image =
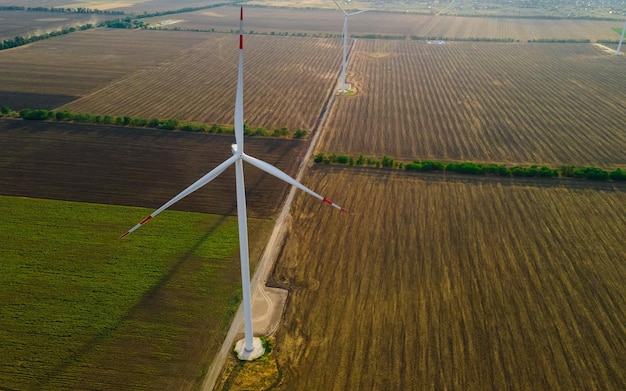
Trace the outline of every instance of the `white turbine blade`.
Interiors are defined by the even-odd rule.
[[[333,0],[335,3],[342,11],[347,17],[348,15],[343,7],[335,0]]]
[[[180,193],[140,222],[121,236],[120,236],[119,240],[127,236],[139,228],[154,217],[175,203],[208,183],[214,179],[219,175],[227,168],[235,162],[239,158],[234,155],[228,159],[199,179]]]
[[[348,213],[347,210],[315,192],[298,182],[293,178],[288,175],[279,169],[263,161],[245,154],[242,154],[242,159],[247,162],[268,173],[300,189],[313,196],[334,207],[338,209],[343,213]]]
[[[240,9],[240,25],[239,48],[239,55],[238,74],[236,96],[234,120],[234,128],[237,147],[238,145],[238,151],[243,152],[243,142],[244,135],[243,128],[244,124],[243,101],[243,6]]]
[[[358,11],[348,14],[346,14],[347,17],[362,13],[370,10],[368,9],[364,10]]]

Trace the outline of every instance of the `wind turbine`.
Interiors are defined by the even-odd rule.
[[[345,78],[347,55],[347,35],[348,21],[348,17],[361,13],[368,11],[369,10],[364,10],[358,11],[351,13],[347,13],[343,7],[335,0],[333,0],[337,6],[341,9],[344,14],[343,37],[343,57],[341,77],[341,82],[342,84],[341,89],[341,93],[345,93]]]
[[[252,360],[264,355],[264,349],[259,338],[254,338],[252,324],[250,284],[249,258],[245,190],[243,171],[243,161],[248,163],[302,190],[347,214],[345,209],[318,194],[301,184],[279,169],[263,161],[250,156],[244,153],[243,86],[243,6],[240,10],[240,27],[238,75],[235,106],[234,121],[236,144],[231,145],[232,156],[195,182],[144,219],[120,237],[121,240],[163,211],[178,201],[212,181],[231,165],[235,163],[236,175],[236,188],[241,267],[244,320],[244,330],[245,338],[237,343],[236,348],[239,360]]]
[[[626,18],[623,27],[621,37],[618,46],[616,50],[616,55],[620,56],[620,50],[622,45],[623,39],[624,41],[624,36],[626,32]]]

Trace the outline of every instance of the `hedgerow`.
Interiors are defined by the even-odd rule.
[[[16,112],[5,106],[0,106],[0,117],[4,117],[21,118],[25,120],[54,121],[73,122],[123,126],[134,127],[142,127],[191,132],[214,133],[232,133],[234,130],[232,125],[224,125],[216,124],[208,125],[203,123],[191,122],[184,122],[174,118],[165,119],[132,117],[128,116],[95,115],[90,113],[75,113],[65,110],[57,111],[41,109],[24,109]],[[302,139],[308,137],[308,131],[303,129],[297,129],[293,131],[286,127],[282,127],[271,130],[262,127],[250,128],[248,124],[244,124],[244,134],[248,136],[269,137],[292,138]]]
[[[361,155],[356,159],[346,155],[325,154],[319,151],[314,158],[314,162],[329,164],[343,164],[374,167],[382,167],[422,172],[444,172],[474,175],[489,175],[507,177],[524,177],[547,178],[570,177],[601,181],[609,180],[620,181],[626,181],[626,171],[620,168],[610,171],[594,167],[561,166],[560,169],[534,165],[528,166],[508,166],[501,164],[470,162],[448,162],[428,160],[416,160],[409,163],[396,162],[393,158],[385,155],[381,160]]]

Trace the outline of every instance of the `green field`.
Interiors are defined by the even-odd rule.
[[[110,389],[145,387],[198,386],[214,352],[218,349],[238,304],[240,295],[237,226],[236,218],[194,213],[169,211],[123,241],[117,237],[149,212],[145,209],[0,196],[0,249],[3,261],[0,265],[0,358],[0,385],[12,389],[81,389],[85,385]],[[249,222],[251,231],[264,232],[270,221],[253,220]],[[254,253],[258,251],[263,239],[250,243]]]

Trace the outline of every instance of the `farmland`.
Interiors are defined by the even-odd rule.
[[[189,133],[101,126],[25,121],[0,120],[0,141],[3,152],[0,156],[0,186],[3,195],[10,195],[157,208],[231,155],[230,146],[235,138],[231,135],[202,135]],[[235,214],[234,169],[229,169],[213,182],[174,206],[178,210],[229,215]],[[286,194],[287,184],[259,170],[246,170],[246,185],[250,192],[248,213],[250,217],[267,218],[276,213],[281,198]],[[298,156],[304,153],[305,143],[299,140],[253,139],[245,144],[248,153],[278,167],[294,176]]]
[[[288,234],[269,283],[289,287],[290,295],[272,354],[278,364],[279,382],[274,388],[287,390],[400,389],[625,389],[623,347],[626,342],[626,250],[624,246],[626,187],[622,184],[557,179],[477,178],[354,167],[313,165],[303,182],[351,211],[345,216],[304,195],[295,198]],[[0,119],[0,215],[0,252],[11,256],[2,266],[1,300],[0,388],[88,389],[197,389],[238,302],[239,272],[236,260],[233,169],[175,206],[178,211],[167,212],[122,243],[114,238],[230,155],[231,135],[201,134],[97,125]],[[347,75],[356,92],[335,97],[318,149],[328,153],[388,155],[401,160],[426,159],[525,164],[623,166],[626,161],[624,58],[606,55],[590,44],[529,44],[524,39],[603,36],[605,22],[508,20],[435,17],[423,19],[396,15],[391,27],[416,34],[455,37],[521,37],[518,44],[451,42],[437,47],[421,41],[356,40]],[[169,118],[210,123],[232,123],[238,37],[222,33],[96,29],[0,52],[0,104],[16,109],[34,104],[102,115]],[[245,120],[252,126],[314,129],[339,74],[341,45],[338,38],[245,35]],[[288,186],[246,165],[246,180],[254,260],[259,256]],[[246,29],[271,33],[273,17],[298,20],[304,33],[341,28],[340,13],[311,12],[258,9]],[[246,138],[246,151],[294,175],[308,141]],[[236,29],[236,7],[220,7],[172,26],[202,28],[201,16],[235,20],[223,24],[225,30]],[[364,27],[376,14],[361,14]]]
[[[336,200],[345,200],[350,216],[327,213],[316,205],[304,204],[305,197],[296,197],[293,226],[273,275],[277,282],[291,286],[291,298],[276,342],[277,358],[282,377],[281,389],[333,390],[356,389],[563,389],[622,389],[626,383],[623,370],[623,348],[626,335],[626,292],[623,282],[626,275],[624,240],[626,192],[625,187],[586,188],[564,182],[556,184],[494,180],[462,180],[453,176],[441,179],[388,172],[315,166],[306,182]]]
[[[184,50],[204,40],[205,34],[185,33],[150,32],[137,30],[100,29],[83,31],[41,41],[16,49],[0,51],[0,105],[7,105],[16,110],[26,107],[34,108],[30,100],[43,103],[40,107],[50,109],[103,87],[116,80],[143,69],[148,69],[174,57]]]
[[[0,384],[3,389],[173,389],[198,387],[203,379],[203,373],[222,341],[238,302],[240,285],[236,218],[185,212],[168,212],[158,217],[152,229],[136,233],[131,240],[117,241],[117,235],[149,212],[145,209],[0,196],[0,247],[2,251],[0,298],[3,304],[0,310],[0,358]],[[252,247],[254,261],[264,245],[271,222],[267,220],[251,219]]]
[[[23,11],[0,11],[0,41],[7,39],[12,39],[17,36],[26,36],[39,35],[43,33],[90,23],[95,24],[103,20],[112,18],[110,16],[70,13],[31,12]]]
[[[363,13],[350,19],[349,28],[349,35],[379,34],[384,35],[404,35],[409,39],[412,35],[426,37],[431,36],[452,39],[484,38],[501,39],[509,38],[523,42],[535,39],[588,39],[594,41],[600,39],[616,40],[620,38],[610,29],[621,26],[621,21],[561,20],[552,20],[509,18],[485,18],[407,14],[376,11]],[[285,33],[329,34],[342,35],[343,16],[339,9],[312,10],[257,8],[247,8],[246,13],[246,23],[245,30],[260,33]],[[160,21],[176,19],[177,23],[159,27],[171,29],[177,29],[229,31],[238,29],[237,19],[228,16],[235,14],[236,10],[232,7],[221,7],[195,12],[149,18],[144,21],[157,28]]]
[[[624,123],[626,80],[623,76],[624,58],[605,55],[591,45],[579,44],[538,44],[528,45],[506,44],[457,43],[439,46],[413,42],[358,40],[347,73],[347,81],[356,86],[356,94],[337,98],[319,149],[329,152],[380,156],[384,154],[409,161],[415,159],[473,160],[507,163],[531,163],[591,165],[611,167],[626,162]]]
[[[149,118],[154,117],[169,118],[210,123],[231,123],[237,73],[237,37],[233,35],[209,34],[202,42],[155,68],[143,70],[110,84],[94,93],[62,107],[74,112],[86,112]],[[246,104],[245,109],[246,122],[251,126],[300,128],[311,130],[316,123],[325,102],[334,84],[341,61],[339,40],[285,37],[245,36],[245,42],[244,77]]]

